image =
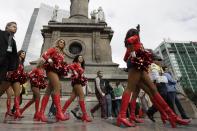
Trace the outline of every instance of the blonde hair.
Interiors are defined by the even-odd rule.
[[[60,38],[56,40],[55,41],[53,45],[53,47],[55,47],[59,49],[58,46],[60,40],[63,40],[64,42],[64,46],[66,44],[64,39]],[[62,49],[63,50],[58,50],[64,53],[65,54],[64,50]]]

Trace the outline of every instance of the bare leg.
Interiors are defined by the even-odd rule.
[[[133,93],[132,96],[131,101],[133,99],[137,99],[138,95],[139,95],[140,89],[138,86]]]
[[[53,93],[53,94],[57,94],[58,93],[59,95],[60,91],[60,86],[61,88],[60,84],[59,77],[56,73],[52,72],[47,72],[47,76],[49,79],[49,80],[54,92]]]
[[[137,123],[142,123],[145,122],[141,119],[136,117],[135,113],[136,109],[136,101],[140,91],[140,89],[137,85],[137,87],[133,93],[130,103],[130,121],[135,121]]]
[[[149,95],[150,99],[152,98],[152,95],[149,88],[142,82],[144,81],[140,81],[139,85],[138,83],[138,88],[142,89],[143,90]]]
[[[122,96],[122,98],[120,110],[119,114],[117,118],[117,124],[119,127],[122,123],[123,124],[126,126],[135,126],[135,124],[131,122],[128,121],[126,117],[126,112],[128,108],[128,103],[129,105],[131,95],[133,95],[133,93],[136,89],[137,85],[140,81],[141,76],[141,72],[140,71],[133,68],[130,68],[128,74],[128,82],[127,87],[124,92]]]
[[[65,103],[62,110],[63,112],[64,113],[65,113],[70,104],[73,102],[76,97],[76,93],[74,89],[73,88],[72,93],[70,97]]]
[[[32,87],[33,96],[32,99],[27,102],[25,106],[21,109],[20,110],[21,114],[35,102],[35,101],[40,99],[40,98],[39,94],[40,96],[39,89],[40,88]],[[37,95],[38,98],[36,98]],[[38,102],[39,102],[39,101],[38,100]]]
[[[40,89],[36,87],[33,87],[32,90],[33,94],[33,98],[34,100],[39,99],[40,99]]]
[[[74,89],[77,95],[78,97],[79,95],[79,101],[83,101],[85,97],[84,96],[83,87],[79,84],[75,84]]]
[[[147,89],[148,87],[150,92],[153,96],[155,93],[158,93],[158,91],[155,85],[151,80],[147,72],[143,72],[142,79],[143,83],[147,86]]]
[[[52,84],[53,90],[53,94],[52,98],[54,103],[56,107],[56,113],[57,111],[56,115],[56,119],[57,121],[61,120],[62,121],[67,120],[69,119],[65,117],[62,111],[62,108],[60,102],[60,86],[61,88],[59,78],[60,77],[56,74],[58,73],[52,72],[47,72],[47,75],[49,79],[51,86]]]
[[[11,83],[7,81],[2,81],[0,85],[0,97],[4,94],[6,90],[10,87]]]
[[[74,85],[74,89],[76,92],[77,96],[79,96],[79,104],[81,108],[81,110],[83,114],[81,119],[83,120],[81,121],[91,122],[92,121],[87,114],[85,105],[84,96],[83,88],[81,84],[76,84]]]
[[[16,97],[20,96],[21,89],[22,89],[19,82],[15,82],[12,86],[14,91],[14,96]]]
[[[11,98],[14,94],[12,87],[11,86],[6,90],[7,98],[10,99],[11,99]]]
[[[38,121],[39,119],[39,110],[40,96],[40,89],[35,87],[32,88],[32,89],[34,96],[33,100],[35,101],[35,109],[34,120]]]
[[[21,118],[22,116],[20,110],[20,92],[22,88],[21,87],[19,82],[15,82],[12,87],[13,87],[15,97],[14,100],[14,105],[16,110],[15,113],[15,118]]]
[[[176,127],[176,123],[183,125],[188,125],[190,122],[191,121],[183,120],[176,115],[161,96],[158,92],[156,87],[152,81],[151,81],[149,76],[147,72],[143,72],[142,79],[145,85],[146,84],[150,90],[151,93],[153,97],[152,102],[153,100],[153,102],[161,113],[162,119],[164,124],[168,116],[168,119],[172,127],[174,128]]]
[[[45,95],[50,96],[52,94],[53,90],[53,88],[50,82],[49,82],[48,86],[45,91]]]
[[[49,100],[49,98],[53,90],[51,83],[50,81],[48,85],[48,86],[45,92],[45,94],[42,99],[41,104],[40,112],[38,116],[38,120],[41,120],[43,122],[47,122],[47,119],[44,114],[47,104]]]
[[[8,115],[11,116],[13,115],[11,111],[11,98],[14,93],[12,88],[10,87],[6,90],[7,96],[7,103],[6,101],[7,107],[7,112],[5,114],[5,118],[3,119],[6,119]]]

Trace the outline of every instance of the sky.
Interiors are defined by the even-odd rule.
[[[89,13],[94,9],[98,9],[100,5],[104,9],[107,24],[111,27],[114,32],[114,35],[111,42],[112,52],[112,56],[113,62],[120,64],[120,67],[127,67],[123,60],[125,50],[124,45],[124,38],[126,33],[130,28],[134,28],[137,24],[141,24],[141,41],[144,45],[145,48],[155,49],[163,40],[163,39],[167,39],[183,41],[197,41],[197,10],[196,6],[197,4],[197,0],[90,0],[89,5]],[[29,22],[31,16],[34,8],[39,7],[41,3],[44,3],[53,6],[58,5],[62,9],[69,11],[70,5],[70,0],[0,0],[0,29],[4,30],[6,23],[10,21],[16,21],[18,26],[18,30],[15,36],[17,42],[18,50],[21,48],[24,38]]]

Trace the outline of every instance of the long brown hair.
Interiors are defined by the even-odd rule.
[[[80,57],[78,56],[80,56],[84,57],[82,55],[76,55],[74,59],[73,58],[73,62],[79,62],[78,58]],[[84,70],[85,68],[85,61],[83,57],[83,63],[82,61],[81,66]]]
[[[129,29],[127,33],[126,34],[124,44],[125,42],[125,47],[127,44],[127,39],[131,37],[131,36],[138,35],[139,36],[140,29],[140,25],[138,24],[135,30],[134,28]]]
[[[20,56],[24,51],[25,55],[26,58],[26,52],[23,50],[21,50],[17,52],[18,60]],[[24,64],[25,58],[23,58],[22,61],[20,61],[18,62]]]

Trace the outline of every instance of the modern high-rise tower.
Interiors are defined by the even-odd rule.
[[[175,78],[179,79],[180,78],[181,78],[180,85],[180,87],[190,89],[194,92],[197,91],[197,42],[187,41],[177,41],[165,40],[153,51],[155,52],[163,58],[164,62],[164,64],[168,66],[172,72]],[[178,89],[181,90],[181,88]]]
[[[48,24],[53,14],[53,12],[54,8],[50,6],[43,4],[41,4],[39,8],[35,8],[31,17],[26,34],[23,42],[22,49],[23,51],[24,49],[27,53],[26,56],[25,65],[28,65],[29,63],[29,62],[37,60],[40,56],[42,44],[43,44],[43,38],[41,32],[42,26]],[[57,21],[62,21],[62,17],[63,18],[69,17],[69,11],[62,10],[58,10],[57,15]]]

